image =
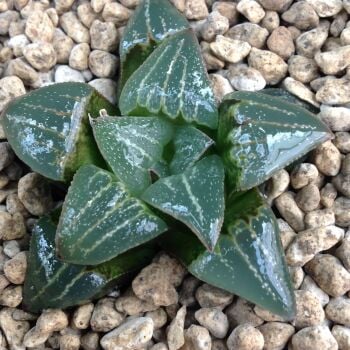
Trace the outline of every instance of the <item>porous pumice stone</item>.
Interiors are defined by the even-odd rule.
[[[17,349],[110,350],[285,350],[350,350],[350,34],[350,0],[249,0],[233,1],[211,0],[170,0],[189,21],[197,36],[217,101],[221,101],[226,94],[233,91],[259,91],[267,87],[282,87],[301,99],[319,107],[318,117],[332,130],[334,137],[320,146],[300,161],[276,173],[266,184],[266,199],[277,215],[280,235],[296,294],[296,317],[292,320],[285,320],[237,296],[202,282],[189,274],[176,259],[165,254],[159,256],[135,276],[132,282],[120,293],[113,292],[104,297],[67,310],[51,309],[38,314],[31,314],[22,309],[22,290],[27,266],[30,232],[38,217],[57,205],[55,196],[51,194],[44,179],[31,171],[16,158],[0,126],[0,350]],[[15,0],[0,2],[0,113],[9,101],[39,87],[66,81],[87,82],[113,103],[117,102],[117,86],[119,62],[118,48],[123,31],[139,0],[65,0],[49,1]]]

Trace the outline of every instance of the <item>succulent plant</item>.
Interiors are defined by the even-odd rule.
[[[286,318],[292,317],[294,312],[294,296],[280,241],[278,228],[274,214],[257,187],[277,171],[294,161],[331,136],[327,128],[308,109],[307,104],[279,89],[268,89],[261,92],[234,92],[226,96],[219,107],[215,99],[196,38],[185,18],[166,0],[143,0],[129,21],[120,44],[121,68],[119,86],[119,104],[115,107],[89,85],[81,83],[62,83],[41,88],[11,102],[3,112],[1,120],[9,142],[19,158],[35,171],[52,180],[66,183],[69,187],[63,205],[46,217],[40,218],[32,233],[27,274],[24,290],[24,303],[30,311],[37,312],[44,308],[73,306],[102,295],[112,286],[125,282],[150,261],[160,248],[179,258],[192,274],[200,279],[238,295]]]

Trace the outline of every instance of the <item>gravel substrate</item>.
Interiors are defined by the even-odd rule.
[[[176,260],[164,254],[157,256],[152,264],[142,270],[123,294],[114,291],[107,297],[68,311],[46,310],[40,315],[28,314],[21,309],[22,287],[25,277],[29,233],[39,215],[43,215],[53,204],[54,200],[44,179],[27,168],[17,160],[0,128],[0,274],[0,349],[22,350],[27,349],[97,350],[101,347],[106,350],[148,349],[153,350],[350,350],[350,60],[350,0],[243,0],[239,1],[171,0],[190,21],[200,40],[203,54],[218,101],[225,94],[234,90],[258,91],[267,86],[281,86],[296,96],[320,108],[319,116],[335,132],[335,138],[318,147],[305,161],[290,171],[281,170],[266,184],[267,197],[278,213],[282,240],[295,290],[298,314],[290,323],[238,297],[203,283],[188,274]],[[116,76],[119,64],[117,49],[123,28],[139,0],[80,0],[35,1],[29,0],[1,0],[0,8],[0,110],[13,98],[34,89],[51,83],[68,81],[89,82],[112,102],[116,102]]]

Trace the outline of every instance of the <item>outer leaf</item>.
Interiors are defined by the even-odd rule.
[[[119,102],[122,115],[146,115],[151,114],[164,115],[171,119],[183,118],[187,123],[194,123],[214,129],[217,127],[218,114],[215,100],[207,73],[203,63],[199,46],[195,34],[190,30],[185,30],[168,38],[158,47],[129,79],[123,88]]]
[[[56,258],[55,253],[54,239],[56,230],[56,225],[49,217],[44,217],[39,220],[33,232],[28,260],[28,267],[24,287],[24,305],[27,310],[33,312],[37,312],[47,308],[65,308],[76,305],[85,303],[107,291],[110,286],[122,283],[129,278],[142,267],[149,263],[155,252],[153,246],[144,246],[136,248],[108,262],[93,268],[87,268],[84,266],[64,263]]]
[[[189,167],[194,165],[206,151],[209,147],[213,145],[214,141],[205,134],[199,130],[194,127],[190,126],[178,126],[173,140],[174,148],[174,156],[170,164],[170,169],[173,174],[177,174],[182,172]]]
[[[164,146],[169,143],[173,135],[173,126],[168,122],[156,117],[102,117],[91,121],[93,128],[96,141],[101,152],[105,159],[119,179],[124,183],[133,195],[140,195],[151,183],[150,169],[161,160]]]
[[[89,113],[94,116],[98,115],[99,110],[103,108],[112,113],[118,110],[88,84],[78,83],[63,83],[49,86],[31,92],[12,101],[4,110],[2,116],[2,123],[7,137],[17,156],[35,171],[53,180],[68,181],[80,166],[87,163],[101,164],[101,159],[90,128],[88,118]]]
[[[215,156],[210,156],[200,161],[194,166],[186,170],[184,173],[160,179],[146,190],[142,196],[143,200],[160,210],[170,215],[186,224],[199,238],[206,247],[211,250],[214,248],[220,233],[224,214],[224,170],[223,165],[219,157]]]
[[[187,21],[168,0],[143,0],[137,8],[132,16],[129,20],[123,34],[123,37],[120,43],[121,70],[120,87],[123,87],[125,83],[133,72],[139,67],[159,43],[166,37],[184,29],[190,28]]]
[[[56,238],[56,244],[60,256],[64,261],[84,265],[96,265],[109,260],[130,249],[140,245],[152,239],[167,229],[166,224],[156,216],[140,201],[130,196],[121,183],[110,173],[91,165],[87,165],[79,169],[74,178],[65,200],[58,226]]]
[[[294,295],[289,275],[283,256],[283,252],[278,234],[278,227],[271,209],[263,203],[261,198],[254,189],[246,193],[241,193],[229,200],[228,216],[225,234],[221,234],[214,252],[207,252],[195,238],[186,232],[165,234],[161,242],[164,248],[179,257],[193,275],[202,280],[240,296],[267,309],[276,314],[288,319],[293,318],[295,311]]]
[[[218,140],[226,168],[229,181],[231,186],[238,190],[243,190],[251,188],[263,182],[280,169],[286,166],[302,156],[318,145],[331,137],[329,129],[315,116],[306,110],[294,104],[288,103],[283,99],[259,93],[241,92],[236,92],[226,96],[220,108],[220,122],[218,134]]]

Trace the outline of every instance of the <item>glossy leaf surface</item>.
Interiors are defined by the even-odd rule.
[[[305,154],[318,145],[331,137],[329,130],[318,118],[303,108],[287,102],[283,99],[254,92],[235,92],[226,96],[220,108],[220,123],[218,133],[218,140],[230,184],[234,188],[238,190],[245,190],[253,187],[265,181],[277,171],[291,163]]]
[[[177,174],[182,172],[188,168],[188,167],[193,166],[214,142],[205,134],[199,130],[191,126],[178,126],[176,129],[173,141],[174,149],[174,155],[171,161],[170,165],[170,169],[173,174]]]
[[[176,255],[186,265],[190,272],[199,279],[240,296],[287,319],[293,318],[295,311],[294,296],[278,233],[278,227],[271,209],[263,203],[261,197],[254,189],[246,193],[239,193],[229,199],[224,231],[220,236],[214,252],[207,252],[194,236],[186,232],[170,232],[162,236],[161,243],[166,250]]]
[[[123,115],[164,115],[171,119],[182,119],[186,122],[206,126],[213,129],[217,127],[218,118],[216,102],[212,91],[211,86],[202,58],[197,38],[191,30],[185,30],[166,39],[147,59],[125,84],[120,97],[119,107]]]
[[[113,174],[91,165],[80,168],[74,177],[65,200],[57,229],[56,242],[59,255],[64,261],[84,265],[96,265],[109,260],[130,249],[140,245],[152,239],[167,229],[166,224],[149,210],[142,202],[130,196],[122,183],[115,179]]]
[[[168,0],[142,0],[140,4],[135,11],[133,15],[129,20],[127,25],[124,31],[119,50],[121,59],[121,72],[120,85],[123,86],[130,76],[144,61],[159,43],[166,37],[189,27],[189,25],[187,21]]]
[[[165,120],[155,117],[102,117],[91,121],[93,128],[96,141],[101,152],[105,159],[119,179],[123,182],[133,195],[140,195],[151,183],[151,177],[150,170],[162,159],[163,149],[166,144],[169,143],[173,135],[173,126]]]
[[[218,239],[223,221],[225,204],[224,203],[224,170],[223,165],[219,157],[215,156],[211,156],[201,160],[192,167],[188,169],[181,174],[168,177],[162,178],[149,187],[142,196],[142,199],[156,208],[168,214],[187,225],[199,238],[204,245],[209,249],[213,249]]]
[[[64,308],[85,303],[107,291],[111,285],[115,286],[125,281],[141,268],[150,262],[155,253],[153,246],[144,246],[136,248],[108,262],[92,268],[88,268],[84,266],[64,263],[56,258],[54,241],[56,230],[56,224],[48,217],[43,217],[38,222],[33,232],[30,245],[30,250],[28,258],[28,267],[24,287],[23,298],[23,302],[26,309],[31,312],[39,312],[43,309],[50,308]]]
[[[87,163],[102,164],[89,124],[88,115],[97,116],[100,109],[104,108],[111,113],[117,113],[117,108],[113,106],[88,84],[78,83],[62,83],[41,88],[18,98],[12,101],[5,109],[2,115],[2,123],[8,139],[18,157],[35,171],[51,179],[63,181],[69,180],[77,169],[82,165]]]

